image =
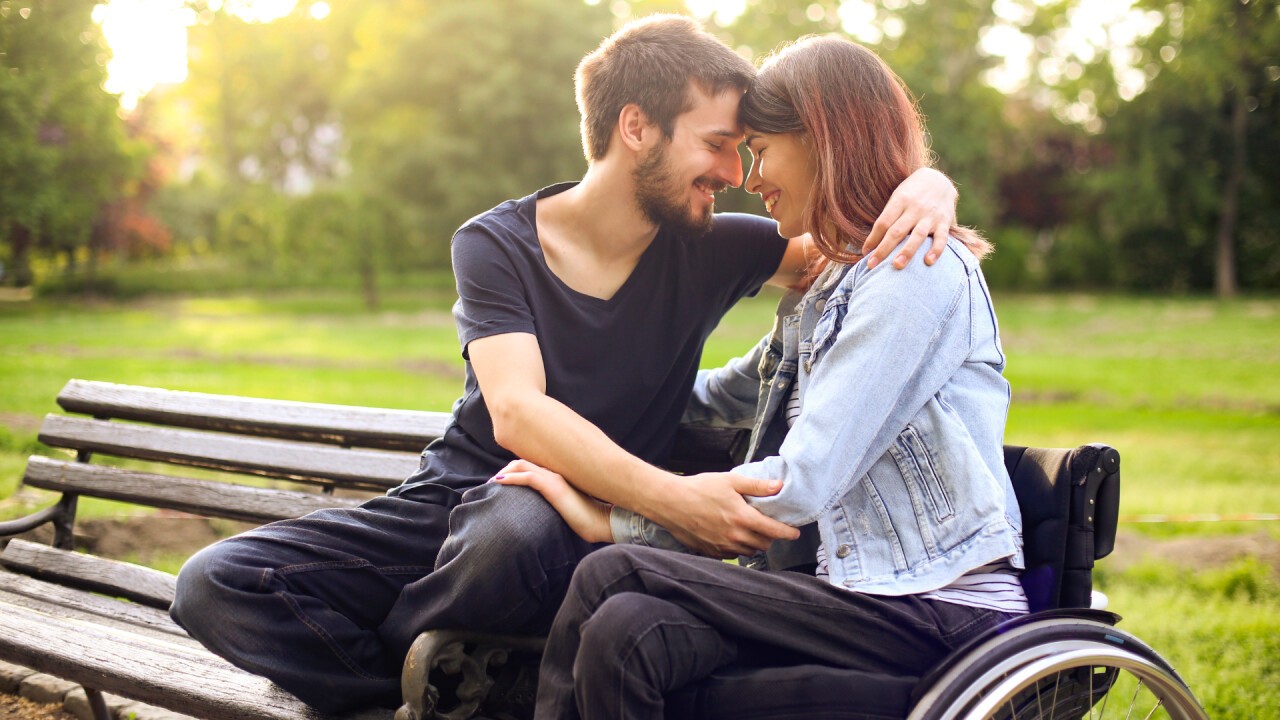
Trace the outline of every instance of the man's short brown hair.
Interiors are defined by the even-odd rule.
[[[708,32],[693,18],[677,15],[653,15],[629,23],[607,38],[578,65],[575,82],[584,147],[588,160],[598,160],[605,156],[620,111],[627,104],[636,103],[650,121],[658,125],[667,137],[672,137],[676,117],[692,108],[693,99],[689,92],[691,82],[711,96],[730,88],[745,90],[756,73],[753,66]]]

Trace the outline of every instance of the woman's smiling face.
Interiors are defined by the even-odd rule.
[[[761,196],[767,210],[778,224],[779,234],[784,237],[795,237],[811,230],[806,227],[810,197],[816,182],[817,165],[814,151],[800,133],[764,133],[748,128],[746,143],[752,155],[752,166],[744,186],[748,191]]]

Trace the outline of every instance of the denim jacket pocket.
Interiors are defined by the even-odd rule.
[[[905,482],[916,484],[928,502],[936,520],[942,522],[954,517],[956,513],[950,492],[930,451],[915,427],[908,425],[896,441],[893,453]]]
[[[808,344],[807,362],[806,371],[811,372],[813,364],[817,364],[835,342],[837,338],[848,308],[848,295],[837,292],[825,302]]]

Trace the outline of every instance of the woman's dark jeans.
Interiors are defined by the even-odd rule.
[[[539,720],[558,718],[662,719],[665,695],[710,675],[716,669],[733,663],[780,665],[811,663],[885,674],[920,676],[967,639],[1011,617],[1003,613],[911,597],[872,596],[843,590],[813,576],[788,572],[764,573],[705,558],[634,546],[613,546],[592,554],[580,565],[553,626],[542,664],[536,716]]]

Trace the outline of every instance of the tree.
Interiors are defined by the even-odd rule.
[[[573,0],[442,0],[428,4],[412,0],[389,0],[371,7],[360,19],[355,31],[356,44],[340,105],[345,136],[349,139],[352,179],[362,192],[387,198],[407,209],[409,222],[439,247],[465,219],[507,198],[523,196],[541,185],[579,177],[585,164],[579,139],[572,77],[578,61],[610,31],[608,11]]]
[[[1276,288],[1280,272],[1269,271],[1280,248],[1271,229],[1280,221],[1280,185],[1264,178],[1275,173],[1267,155],[1249,148],[1275,147],[1277,81],[1280,77],[1280,13],[1275,0],[1139,0],[1132,11],[1149,24],[1150,32],[1139,35],[1131,48],[1104,45],[1082,57],[1067,58],[1076,72],[1045,83],[1064,116],[1088,129],[1087,174],[1079,175],[1074,192],[1093,210],[1075,222],[1113,245],[1119,281],[1129,288],[1148,290],[1215,290],[1221,298],[1235,295],[1239,287],[1239,250],[1265,259],[1261,266],[1247,266],[1251,286]],[[1049,45],[1078,0],[1062,0],[1042,6],[1029,31]]]
[[[342,161],[341,126],[333,103],[336,88],[341,85],[351,38],[351,25],[349,17],[318,19],[310,14],[310,3],[299,3],[290,14],[268,23],[249,21],[232,12],[232,4],[215,3],[216,12],[203,0],[191,2],[198,21],[189,31],[189,76],[179,92],[194,103],[196,116],[202,121],[202,148],[223,183],[232,186],[242,183],[267,183],[279,191],[304,192],[338,176]],[[337,6],[357,15],[363,4],[348,2]]]
[[[0,4],[0,238],[7,242],[11,267],[5,282],[22,285],[33,281],[30,263],[33,251],[62,252],[70,259],[89,242],[94,222],[104,205],[121,194],[138,171],[143,150],[126,137],[116,98],[103,90],[107,53],[100,29],[91,19],[95,0],[28,0]]]

